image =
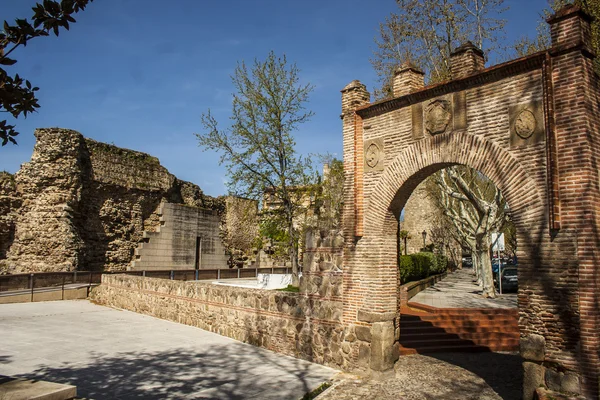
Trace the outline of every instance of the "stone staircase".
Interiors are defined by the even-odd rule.
[[[448,352],[477,352],[500,351],[518,351],[519,345],[518,311],[514,309],[500,308],[436,308],[409,302],[409,307],[401,309],[400,330],[400,355]]]

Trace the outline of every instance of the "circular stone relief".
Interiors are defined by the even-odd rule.
[[[374,143],[373,143],[367,148],[366,157],[366,162],[369,167],[372,168],[376,167],[379,162],[380,156],[380,150],[378,146]]]
[[[520,138],[527,139],[532,136],[535,130],[537,123],[535,116],[530,110],[526,109],[520,112],[515,120],[515,131]]]

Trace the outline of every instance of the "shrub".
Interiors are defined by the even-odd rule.
[[[422,252],[408,255],[401,255],[398,262],[401,282],[402,284],[423,279],[429,276],[445,272],[447,268],[448,262],[447,258],[443,255],[429,252]]]
[[[399,258],[399,268],[401,283],[403,284],[410,281],[413,274],[414,267],[412,255],[401,255]]]

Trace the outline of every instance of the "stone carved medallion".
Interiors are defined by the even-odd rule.
[[[444,133],[447,129],[452,117],[451,104],[449,101],[440,99],[432,101],[426,108],[425,113],[425,129],[432,135]]]
[[[384,144],[382,138],[377,138],[364,141],[364,167],[365,171],[382,171],[384,168]]]
[[[368,147],[365,156],[367,165],[371,168],[375,168],[379,162],[380,160],[380,150],[376,143],[371,143]]]
[[[509,142],[511,148],[531,145],[545,141],[545,123],[543,105],[541,100],[536,100],[514,105],[509,105],[508,110],[510,135]]]
[[[537,121],[535,116],[531,110],[527,109],[523,109],[518,115],[515,120],[514,127],[516,134],[523,139],[527,139],[532,136],[535,130],[537,125]]]

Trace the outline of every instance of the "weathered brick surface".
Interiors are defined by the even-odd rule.
[[[462,62],[454,56],[454,81],[425,88],[397,98],[363,106],[356,103],[354,117],[347,107],[351,103],[348,92],[343,92],[344,147],[347,182],[344,223],[347,242],[344,264],[344,324],[363,324],[359,317],[366,312],[388,313],[397,310],[398,286],[396,259],[395,220],[418,184],[433,172],[451,165],[466,165],[482,172],[499,187],[508,203],[517,231],[519,267],[519,289],[520,327],[522,338],[534,334],[545,338],[544,362],[581,376],[581,390],[590,398],[598,397],[600,311],[598,247],[600,243],[600,178],[599,174],[600,140],[600,86],[593,72],[589,41],[589,19],[576,8],[568,7],[551,20],[553,45],[549,51],[482,70],[473,51],[464,52]],[[382,170],[360,168],[361,142],[383,140],[381,154]],[[530,108],[534,122],[524,130],[520,110]],[[433,105],[446,110],[428,120]],[[534,111],[544,109],[542,118]],[[461,123],[466,112],[466,127]]]

